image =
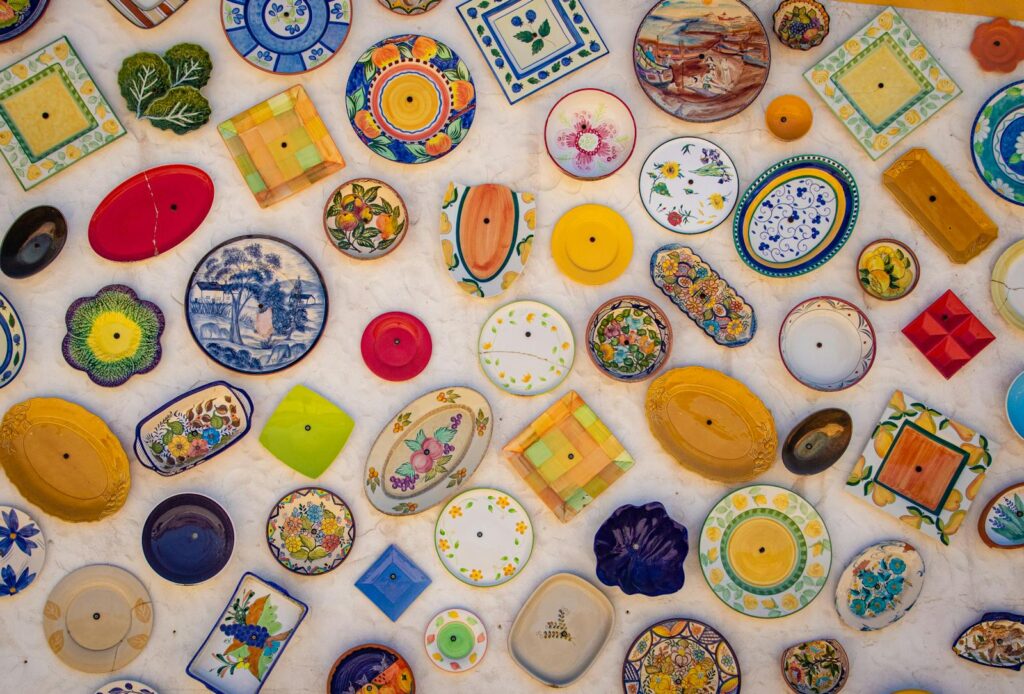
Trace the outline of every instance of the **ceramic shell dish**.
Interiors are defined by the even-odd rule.
[[[0,331],[2,331],[2,342],[0,342],[0,388],[7,386],[16,378],[23,366],[27,353],[27,340],[21,320],[16,310],[7,298],[0,292]]]
[[[862,631],[870,631],[882,629],[898,621],[913,607],[921,592],[924,583],[925,567],[921,556],[913,546],[900,541],[886,541],[868,547],[855,558],[840,576],[836,591],[836,608],[841,620],[852,628]]]
[[[286,494],[272,508],[267,521],[266,538],[271,553],[284,568],[301,575],[319,575],[332,571],[343,563],[352,549],[355,537],[355,523],[349,506],[338,496],[329,490],[317,487],[304,487]]]
[[[37,578],[44,565],[46,552],[46,539],[34,518],[19,509],[9,506],[0,506],[0,598],[11,597],[27,589]]]
[[[599,371],[618,381],[637,382],[651,377],[663,367],[671,351],[673,340],[671,324],[668,318],[656,304],[637,296],[620,296],[605,302],[591,315],[586,332],[588,354]]]
[[[984,613],[980,621],[969,627],[954,642],[952,649],[958,656],[972,662],[990,667],[1014,670],[1019,672],[1024,664],[1024,616],[1005,612]]]
[[[478,344],[478,357],[484,373],[495,386],[515,395],[540,395],[557,387],[568,375],[575,357],[575,344],[571,329],[566,319],[552,307],[536,301],[523,300],[509,303],[495,311],[482,327]]]
[[[408,211],[402,198],[393,187],[377,179],[361,178],[349,181],[336,188],[329,198],[324,210],[324,227],[331,243],[348,257],[359,259],[376,259],[394,251],[405,238],[409,223]]]
[[[990,286],[990,292],[996,309],[1002,317],[1018,329],[1024,330],[1024,292],[1015,291],[1024,287],[1024,239],[1013,243],[999,256],[992,270]]]
[[[1004,489],[992,497],[979,516],[978,526],[979,534],[986,545],[996,549],[1018,549],[1024,547],[1024,483],[1016,483]]]
[[[327,694],[366,694],[383,692],[385,687],[398,694],[416,694],[415,679],[411,667],[401,654],[390,648],[377,644],[364,644],[355,647],[340,655],[330,671],[327,682]]]
[[[601,89],[589,88],[571,92],[560,99],[549,112],[545,125],[545,142],[548,154],[557,167],[569,176],[583,180],[595,180],[609,177],[624,166],[633,153],[636,137],[636,122],[628,106],[617,96]]]
[[[641,199],[650,216],[663,227],[677,233],[694,234],[710,231],[727,219],[738,199],[738,176],[732,160],[722,148],[710,141],[694,137],[681,137],[667,141],[655,149],[647,158],[640,173],[639,186]]]
[[[488,642],[485,628],[478,616],[468,610],[452,608],[438,613],[428,624],[424,637],[425,648],[432,664],[447,672],[464,672],[478,665],[486,654]]]
[[[731,645],[716,629],[700,621],[683,618],[665,620],[649,627],[639,634],[627,651],[622,665],[622,681],[625,694],[645,694],[656,691],[675,692],[688,689],[716,694],[739,693],[741,689],[741,674],[739,662]]]
[[[231,518],[221,505],[209,497],[199,494],[185,493],[168,497],[154,507],[145,521],[142,531],[142,546],[144,557],[154,572],[169,581],[183,585],[194,585],[210,579],[219,573],[230,560],[234,547],[235,533]]]
[[[597,562],[596,575],[604,585],[619,587],[627,596],[639,593],[650,597],[678,592],[684,585],[684,561],[689,549],[687,529],[671,518],[660,502],[649,502],[642,506],[624,505],[615,510],[595,534],[593,547]]]
[[[30,209],[19,216],[5,234],[0,251],[0,269],[7,277],[19,279],[31,276],[45,269],[60,253],[64,246],[67,236],[67,223],[62,213],[57,208],[50,206],[38,206]]]
[[[806,641],[786,649],[783,653],[781,660],[783,676],[790,689],[799,694],[837,694],[845,687],[851,671],[848,656],[840,643],[833,639]]]
[[[863,311],[847,301],[834,297],[816,297],[802,302],[793,308],[783,321],[779,335],[779,349],[782,360],[790,374],[803,384],[816,390],[829,392],[843,390],[859,382],[867,375],[875,359],[876,339],[873,327]]]
[[[910,294],[917,285],[920,278],[921,267],[916,255],[908,246],[894,239],[881,239],[870,243],[863,248],[857,262],[857,276],[863,290],[872,297],[886,301],[900,299]]]
[[[1024,139],[1024,85],[1024,81],[1018,81],[999,90],[983,105],[976,118],[972,138],[972,148],[974,163],[979,175],[990,189],[1005,200],[1018,205],[1024,205]]]
[[[606,206],[597,204],[584,204],[569,210],[558,220],[551,234],[551,251],[558,269],[566,276],[575,281],[589,285],[600,285],[614,280],[626,270],[632,257],[634,244],[631,229],[622,215]]]

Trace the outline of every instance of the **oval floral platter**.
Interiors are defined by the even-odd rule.
[[[975,120],[972,139],[972,148],[974,163],[980,177],[997,195],[1014,204],[1024,205],[1024,81],[1018,81],[1000,89],[983,105]]]
[[[808,387],[821,391],[838,391],[851,387],[863,379],[871,368],[875,357],[876,338],[872,325],[861,309],[843,299],[825,296],[806,300],[793,308],[783,321],[779,335],[779,349],[784,365],[793,377]]]
[[[455,578],[469,585],[481,587],[494,587],[506,583],[519,574],[529,561],[534,545],[534,532],[532,522],[524,507],[512,496],[493,488],[476,488],[465,491],[450,501],[442,510],[435,525],[434,542],[440,562]]]
[[[34,518],[23,511],[10,506],[0,506],[0,598],[13,596],[23,591],[33,583],[43,567],[46,553],[46,539]]]
[[[536,301],[523,300],[509,303],[495,311],[483,325],[478,344],[478,356],[483,371],[492,383],[507,392],[517,395],[540,395],[557,387],[567,376],[572,367],[575,354],[575,344],[571,329],[565,318],[550,306]]]
[[[841,620],[849,626],[860,631],[878,630],[897,622],[913,607],[923,588],[925,569],[923,558],[912,545],[900,541],[886,541],[870,546],[854,558],[839,578],[836,590],[836,608]]]
[[[617,96],[601,89],[585,88],[567,94],[552,107],[545,124],[545,140],[547,151],[553,162],[567,175],[582,180],[596,180],[608,177],[625,165],[634,151],[637,131],[635,120],[628,106]]]
[[[737,203],[739,182],[734,164],[726,152],[716,144],[697,137],[681,137],[667,141],[655,149],[648,157],[641,170],[639,184],[641,200],[650,216],[663,227],[677,233],[694,234],[710,231],[726,220]]]
[[[675,694],[679,692],[696,692],[711,694],[739,693],[741,684],[740,665],[735,652],[725,637],[712,627],[700,621],[682,618],[664,620],[649,627],[637,636],[627,651],[622,670],[622,682],[626,694]]]
[[[0,388],[9,384],[17,377],[23,365],[27,351],[27,342],[23,326],[20,317],[14,307],[4,295],[0,292],[0,328],[3,332],[3,339],[0,343]]]
[[[588,352],[595,366],[603,373],[617,380],[631,382],[643,380],[652,376],[662,367],[670,354],[672,343],[672,329],[669,319],[657,305],[637,296],[620,296],[605,302],[592,314],[587,329],[587,340]]]
[[[318,487],[305,487],[286,494],[273,507],[267,520],[266,535],[268,546],[277,561],[288,570],[301,575],[320,575],[336,569],[348,556],[355,540],[355,524],[350,508],[339,496],[328,490]]]
[[[409,515],[422,512],[446,500],[473,474],[482,461],[492,434],[490,405],[481,393],[465,387],[451,387],[428,393],[408,404],[379,433],[367,458],[364,479],[365,491],[370,502],[377,510],[390,515]]]
[[[733,240],[741,259],[753,270],[771,277],[793,277],[813,271],[828,262],[847,242],[856,224],[860,207],[859,192],[852,174],[841,164],[827,157],[816,155],[802,155],[780,161],[761,174],[745,191],[739,202],[733,222]]]
[[[403,200],[396,190],[386,183],[375,179],[361,178],[346,182],[337,188],[328,199],[324,212],[324,227],[330,242],[345,255],[358,259],[376,259],[394,251],[405,238],[408,225],[408,212]]]

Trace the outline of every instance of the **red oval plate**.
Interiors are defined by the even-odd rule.
[[[378,376],[388,381],[406,381],[418,375],[428,364],[432,351],[432,342],[430,334],[425,325],[416,317],[403,312],[390,312],[378,316],[369,323],[364,331],[361,342],[361,350],[364,361],[369,369]]]
[[[88,233],[89,242],[95,252],[105,259],[122,262],[137,261],[157,256],[171,249],[186,239],[202,224],[212,205],[214,197],[214,184],[207,173],[190,165],[176,164],[158,167],[141,172],[124,181],[106,196],[96,209],[90,222]]]

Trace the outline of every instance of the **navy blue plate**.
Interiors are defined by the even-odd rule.
[[[227,563],[232,553],[234,541],[233,525],[227,513],[217,502],[201,494],[185,493],[167,498],[155,507],[144,524],[142,535],[142,547],[146,560],[158,575],[175,583],[190,585],[205,581],[217,574]]]

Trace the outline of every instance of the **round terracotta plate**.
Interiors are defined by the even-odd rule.
[[[597,285],[609,282],[620,276],[628,266],[633,254],[633,237],[629,225],[619,213],[606,206],[597,204],[585,204],[574,208],[563,215],[555,225],[551,238],[551,249],[556,264],[562,273],[575,281],[589,285]]]
[[[199,494],[185,493],[172,496],[159,503],[148,516],[142,531],[142,549],[147,562],[157,574],[169,581],[185,585],[197,584],[216,576],[229,561],[234,547],[234,529],[230,517],[221,505],[209,497]]]
[[[386,183],[375,179],[361,178],[349,181],[336,188],[329,198],[324,210],[324,227],[330,242],[345,255],[358,259],[377,259],[395,250],[405,237],[409,222],[407,209],[403,200],[396,190]]]
[[[894,239],[880,239],[866,245],[861,252],[857,262],[858,279],[863,290],[872,297],[882,300],[895,300],[905,297],[913,291],[920,278],[920,267],[916,254],[906,245]]]
[[[271,552],[280,564],[290,571],[304,575],[319,575],[335,570],[348,556],[355,540],[355,524],[350,508],[339,496],[328,490],[318,487],[304,487],[288,493],[275,504],[268,517],[266,531],[267,542]]]
[[[449,672],[463,672],[477,666],[487,652],[487,639],[486,630],[480,619],[473,613],[464,609],[451,608],[438,613],[428,624],[424,638],[425,647],[431,662],[440,669]]]
[[[60,253],[64,246],[67,236],[67,223],[62,213],[57,208],[49,206],[39,206],[28,210],[18,217],[7,232],[0,247],[0,270],[8,277],[19,279],[36,274],[49,265]]]
[[[1012,244],[999,256],[992,270],[990,285],[990,292],[997,311],[1009,322],[1017,328],[1024,330],[1024,292],[1018,290],[1024,287],[1024,240],[1019,240]]]
[[[551,307],[540,302],[526,300],[509,303],[495,311],[484,324],[478,342],[478,356],[483,371],[492,383],[507,392],[517,395],[540,395],[557,387],[568,375],[574,361],[575,345],[571,329],[564,317]]]
[[[656,623],[639,634],[627,651],[622,668],[622,680],[624,691],[628,694],[655,692],[675,693],[689,690],[716,694],[739,693],[741,684],[740,664],[732,647],[722,634],[712,627],[700,621],[682,618],[675,618]]]
[[[596,180],[610,176],[624,166],[634,151],[636,136],[636,123],[628,106],[617,96],[601,89],[587,88],[572,92],[561,98],[549,112],[545,125],[545,142],[549,156],[563,172],[577,179]]]
[[[327,682],[327,694],[376,694],[390,691],[399,694],[415,694],[416,688],[414,675],[408,662],[395,650],[379,644],[364,644],[351,649],[340,656],[332,668]]]
[[[1019,81],[1001,88],[981,107],[974,124],[972,140],[972,149],[975,167],[984,182],[998,195],[1009,202],[1024,206],[1024,81]]]
[[[34,518],[23,511],[9,506],[0,506],[0,597],[12,596],[25,590],[35,581],[44,565],[46,552],[46,539]]]
[[[416,317],[404,312],[389,312],[376,317],[365,327],[361,341],[361,351],[364,362],[371,371],[381,378],[391,381],[405,381],[415,377],[425,369],[432,354],[432,343],[430,334],[425,325]]]
[[[620,296],[605,302],[591,316],[587,329],[587,347],[591,360],[599,370],[614,379],[629,382],[641,381],[651,377],[663,366],[671,351],[673,337],[669,319],[658,306],[647,300],[636,296]]]
[[[848,388],[862,380],[873,364],[875,356],[875,335],[871,323],[860,309],[847,301],[834,297],[816,297],[802,302],[793,308],[783,321],[779,335],[779,349],[783,362],[791,375],[806,386],[821,391],[836,391]]]
[[[836,608],[841,620],[852,628],[862,631],[871,631],[881,629],[898,621],[913,607],[921,592],[924,582],[925,568],[923,559],[914,547],[907,543],[899,541],[887,541],[870,546],[853,559],[840,576],[836,590]]]
[[[23,325],[17,311],[6,297],[0,292],[0,330],[2,330],[2,339],[0,339],[0,389],[12,382],[20,372],[27,354],[27,341]]]
[[[738,198],[738,176],[732,160],[722,148],[707,140],[694,137],[681,137],[667,141],[658,147],[649,155],[642,168],[639,181],[640,197],[647,211],[653,219],[668,230],[683,234],[696,234],[710,231],[727,219],[735,206]]]

